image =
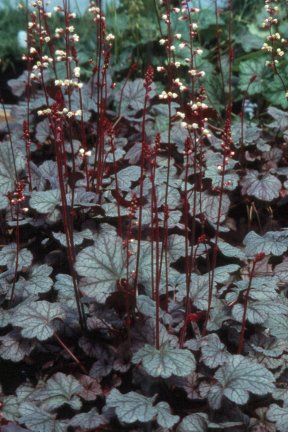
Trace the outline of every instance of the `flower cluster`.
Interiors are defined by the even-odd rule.
[[[15,206],[25,201],[24,188],[25,190],[25,182],[23,181],[17,181],[15,186],[15,190],[12,192],[8,192],[7,195],[9,201],[11,205]]]
[[[105,22],[105,16],[101,13],[101,9],[98,6],[97,7],[95,2],[91,2],[91,4],[88,10],[93,16],[93,21],[96,22]]]
[[[64,80],[55,80],[55,86],[64,87],[74,87],[81,88],[83,87],[83,83],[70,79],[66,79]]]
[[[82,113],[82,110],[79,109],[75,111],[70,111],[66,108],[64,106],[63,110],[59,110],[57,111],[57,115],[61,116],[65,116],[68,118],[77,117],[81,117]],[[52,110],[49,108],[45,108],[47,109],[39,110],[37,112],[38,116],[49,116],[52,114]]]
[[[271,60],[267,61],[265,64],[275,70],[279,64],[279,60],[284,56],[288,45],[288,41],[282,36],[280,32],[276,30],[279,23],[279,19],[278,16],[280,11],[277,2],[279,0],[265,0],[265,8],[268,15],[261,26],[269,32],[266,38],[266,42],[263,44],[262,49],[265,52],[271,54]]]

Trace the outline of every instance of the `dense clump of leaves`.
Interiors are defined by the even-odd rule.
[[[77,36],[71,23],[75,19],[66,2],[59,9],[59,22],[66,21],[64,30],[49,27],[49,16],[37,1],[28,28],[28,71],[8,84],[21,102],[12,110],[12,123],[4,125],[0,146],[0,207],[1,211],[0,290],[0,378],[3,393],[1,427],[4,432],[107,431],[207,432],[213,430],[286,432],[288,419],[287,396],[288,309],[287,290],[288,273],[287,188],[287,138],[288,122],[284,99],[272,106],[264,105],[273,99],[268,90],[277,88],[286,64],[267,68],[262,51],[256,61],[242,54],[258,49],[261,32],[250,23],[249,32],[255,36],[240,47],[233,43],[238,60],[232,64],[232,21],[237,28],[240,19],[232,20],[231,5],[217,19],[210,9],[200,11],[183,1],[182,10],[171,4],[156,5],[155,18],[161,12],[160,26],[143,41],[142,24],[147,22],[142,0],[120,3],[119,16],[128,5],[131,9],[126,41],[118,35],[119,47],[139,50],[161,35],[160,56],[156,55],[155,66],[166,50],[168,60],[158,67],[146,66],[143,76],[137,76],[135,64],[127,71],[110,63],[113,36],[107,32],[101,4],[92,2],[89,12],[96,31],[95,59],[90,60],[90,79],[80,83],[81,57],[77,55]],[[247,5],[247,21],[258,8]],[[247,111],[248,96],[255,104]],[[63,41],[66,51],[57,50]],[[5,379],[13,373],[15,380]],[[242,100],[240,116],[238,100]]]

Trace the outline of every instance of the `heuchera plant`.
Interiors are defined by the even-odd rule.
[[[161,54],[157,59],[158,66],[146,65],[143,75],[134,63],[121,73],[111,65],[114,37],[107,29],[101,2],[91,2],[89,13],[95,28],[96,51],[91,53],[89,81],[82,81],[77,46],[79,37],[73,23],[76,17],[66,0],[54,10],[63,26],[52,30],[43,0],[34,1],[27,28],[27,71],[8,84],[21,101],[13,108],[10,122],[3,104],[6,121],[0,145],[0,204],[1,208],[0,293],[0,358],[2,391],[1,432],[119,431],[196,432],[214,431],[287,432],[288,418],[287,362],[288,358],[288,271],[287,190],[288,186],[287,149],[288,115],[284,110],[287,97],[285,69],[287,41],[278,28],[284,13],[277,1],[266,0],[263,29],[267,38],[255,64],[246,59],[235,67],[236,43],[233,39],[233,6],[230,0],[222,18],[216,2],[214,29],[216,42],[212,54],[199,36],[199,24],[205,15],[189,1],[162,0],[154,5],[159,24]],[[281,95],[274,106],[258,107],[256,98],[263,85],[263,67]],[[221,86],[218,102],[213,87],[213,80]],[[225,39],[220,33],[226,21]]]

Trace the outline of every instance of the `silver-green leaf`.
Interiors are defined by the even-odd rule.
[[[191,374],[196,368],[194,355],[189,350],[185,349],[174,348],[166,344],[162,345],[159,350],[150,345],[147,344],[139,350],[133,357],[132,362],[136,364],[142,363],[143,367],[148,374],[154,377],[168,378],[173,375],[182,377]]]
[[[115,289],[117,280],[120,280],[123,276],[125,269],[125,257],[121,238],[116,235],[112,232],[109,234],[106,232],[97,237],[94,246],[90,246],[85,248],[77,255],[75,269],[80,276],[85,276],[85,279],[82,283],[82,290],[88,297],[94,297],[100,303],[104,303],[107,298]]]
[[[223,395],[236,404],[243,405],[248,401],[249,396],[249,392],[259,395],[264,395],[273,391],[275,378],[271,372],[262,365],[240,355],[235,355],[229,357],[226,363],[216,371],[214,378],[219,382],[216,384],[218,393],[222,388]],[[213,393],[213,385],[211,389]],[[218,407],[214,405],[214,409]]]
[[[73,242],[74,246],[77,246],[82,244],[85,239],[93,240],[93,235],[91,231],[92,230],[86,229],[84,230],[79,232],[75,231],[73,233]],[[61,245],[67,247],[67,242],[65,233],[57,232],[53,232],[53,235],[55,239],[59,241]]]
[[[56,319],[64,319],[65,315],[61,307],[56,303],[51,303],[43,300],[26,305],[17,309],[16,314],[13,318],[13,324],[22,328],[21,333],[23,337],[30,338],[36,338],[41,341],[45,340],[49,338],[53,335],[54,331],[53,322]]]
[[[283,407],[283,408],[275,404],[272,404],[269,408],[267,412],[267,419],[272,421],[276,423],[277,429],[277,431],[282,432],[287,432],[288,430],[288,407]]]
[[[218,240],[217,245],[220,251],[223,255],[227,257],[231,257],[235,258],[236,257],[241,260],[245,259],[245,255],[243,251],[241,249],[221,240]]]
[[[207,421],[208,417],[207,414],[203,413],[197,413],[184,417],[184,418],[181,422],[177,428],[177,432],[206,432],[208,429],[208,425]]]
[[[55,415],[51,414],[29,402],[22,402],[19,409],[21,416],[19,419],[20,423],[24,424],[33,432],[66,432],[68,427],[67,422],[61,421],[55,419]]]
[[[46,191],[33,191],[29,203],[31,208],[35,210],[39,213],[44,214],[52,213],[55,210],[56,206],[60,204],[61,199],[61,195],[60,190],[57,189]]]
[[[151,421],[153,417],[157,415],[157,409],[153,405],[155,398],[146,397],[133,391],[125,394],[120,393],[117,389],[113,389],[107,398],[107,407],[111,407],[115,408],[117,416],[119,420],[128,423],[132,423],[138,421],[145,423]]]
[[[38,266],[33,266],[32,270],[27,280],[21,277],[19,279],[16,285],[17,291],[21,292],[25,292],[33,295],[49,291],[53,284],[53,280],[49,277],[53,270],[54,269],[46,264],[43,264]]]
[[[41,407],[46,410],[50,411],[60,407],[64,404],[68,404],[74,409],[80,409],[82,405],[80,399],[76,394],[80,392],[83,388],[79,381],[71,375],[65,375],[64,373],[58,372],[49,379],[43,389],[36,393],[35,400],[41,401]]]
[[[171,414],[171,410],[169,404],[166,402],[160,402],[154,407],[156,408],[158,413],[157,416],[157,422],[161,427],[166,428],[171,428],[180,420],[179,416],[176,416]]]
[[[17,271],[25,270],[30,267],[33,257],[32,253],[26,248],[21,248],[17,255],[17,248],[15,243],[10,243],[2,248],[0,252],[0,266],[6,266],[8,270],[16,270],[16,264],[17,266]]]
[[[78,426],[83,428],[86,430],[95,430],[100,426],[108,422],[107,421],[102,415],[101,415],[97,412],[96,408],[92,408],[89,412],[85,412],[78,414],[72,418],[69,422],[70,426],[76,427]]]
[[[29,355],[33,348],[33,345],[30,340],[25,339],[21,338],[18,330],[14,330],[4,336],[1,336],[0,339],[1,343],[0,348],[0,356],[2,359],[9,360],[14,362],[18,362],[22,360],[25,356]]]
[[[269,173],[259,175],[259,172],[255,170],[249,170],[245,177],[241,180],[242,193],[247,195],[256,197],[260,200],[269,202],[279,197],[279,194],[282,186],[281,182],[278,178],[273,175]]]
[[[283,231],[269,231],[261,236],[254,232],[255,231],[250,231],[246,236],[243,241],[245,248],[245,252],[248,258],[254,256],[259,252],[263,252],[268,255],[271,254],[276,256],[280,256],[287,251],[288,245],[288,233]]]
[[[220,340],[216,333],[212,333],[206,337],[201,340],[201,345],[202,357],[203,363],[207,366],[211,368],[215,368],[219,366],[224,364],[229,358],[229,354],[225,348],[225,346]]]

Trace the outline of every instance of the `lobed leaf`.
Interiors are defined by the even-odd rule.
[[[288,128],[288,116],[287,112],[275,107],[271,106],[269,106],[267,110],[267,112],[275,121],[269,124],[269,127],[274,128],[280,129],[282,131],[286,131]]]
[[[45,119],[43,120],[37,124],[36,129],[36,139],[39,143],[44,144],[49,136],[51,135],[51,129],[49,125],[49,120],[47,119]]]
[[[107,407],[111,407],[115,408],[117,416],[119,420],[128,423],[132,423],[138,421],[145,423],[151,421],[153,417],[157,415],[157,409],[153,405],[155,397],[152,398],[146,397],[133,391],[125,394],[120,393],[117,389],[113,389],[108,396],[106,400]]]
[[[78,274],[87,278],[83,281],[82,288],[83,292],[90,297],[95,297],[98,302],[103,303],[107,298],[116,289],[116,282],[122,278],[125,272],[125,260],[122,242],[122,239],[112,232],[109,234],[106,232],[99,235],[95,242],[95,246],[90,246],[85,248],[77,255],[76,260],[75,268]]]
[[[11,89],[13,94],[18,97],[23,96],[21,95],[25,92],[28,82],[28,71],[24,71],[22,74],[15,79],[9,79],[7,83]]]
[[[53,284],[53,280],[49,277],[53,270],[54,269],[46,264],[38,265],[33,266],[30,274],[27,280],[21,277],[19,279],[16,284],[17,292],[23,292],[33,295],[46,292],[50,290]]]
[[[70,375],[65,375],[64,373],[58,372],[51,377],[47,382],[44,388],[40,390],[36,393],[35,400],[41,401],[41,407],[46,410],[50,411],[60,407],[64,404],[68,404],[74,409],[80,409],[82,404],[78,396],[74,396],[82,390],[83,390],[82,386],[77,379]]]
[[[93,240],[93,236],[91,230],[87,229],[84,230],[79,232],[75,231],[73,233],[73,244],[76,246],[81,245],[85,239]],[[67,247],[67,242],[65,233],[57,232],[53,232],[53,235],[55,239],[59,241],[61,245]]]
[[[241,91],[246,91],[249,84],[249,95],[261,94],[265,94],[266,88],[266,83],[269,79],[269,76],[271,76],[271,72],[267,68],[265,61],[265,57],[258,59],[253,59],[240,62],[240,76],[238,85]],[[256,78],[250,85],[250,81],[253,76],[256,76]]]
[[[260,200],[269,202],[279,197],[280,192],[282,184],[278,178],[273,175],[269,173],[263,174],[259,174],[259,172],[255,170],[250,170],[244,177],[241,182],[242,190],[242,194],[246,194],[250,196],[253,196]]]
[[[236,257],[241,260],[244,260],[245,258],[245,253],[238,247],[236,247],[220,239],[219,241],[218,239],[217,245],[220,251],[224,256],[228,257],[232,257],[232,258]]]
[[[0,357],[5,360],[9,360],[14,362],[18,362],[24,359],[24,357],[29,355],[33,348],[33,343],[26,339],[21,338],[18,330],[14,330],[3,336],[0,337],[1,344],[0,347]]]
[[[244,245],[246,246],[245,249],[246,256],[251,257],[255,256],[258,253],[263,252],[268,255],[271,254],[276,256],[280,256],[287,251],[288,247],[288,233],[284,231],[270,231],[261,236],[253,231],[250,231],[246,236],[243,241]]]
[[[208,431],[208,424],[207,422],[208,418],[207,414],[203,413],[195,413],[197,414],[192,414],[185,417],[184,418],[181,422],[177,428],[177,432],[204,432]]]
[[[178,415],[176,416],[171,414],[171,410],[169,404],[166,402],[159,402],[155,407],[157,410],[157,422],[161,427],[166,428],[172,428],[179,420],[180,419]]]
[[[143,367],[147,373],[153,377],[157,377],[168,378],[173,375],[180,376],[187,376],[195,370],[196,364],[193,354],[188,349],[180,349],[172,347],[167,344],[162,345],[159,350],[152,346],[147,344],[142,348],[133,356],[132,361],[134,363],[142,363]]]
[[[216,333],[212,333],[206,337],[201,340],[201,347],[202,357],[203,363],[207,366],[211,368],[215,368],[222,365],[228,360],[229,356],[224,344],[220,340]]]
[[[282,432],[287,432],[288,418],[288,407],[283,407],[283,408],[275,404],[273,404],[268,408],[267,415],[267,419],[272,421],[276,423],[277,429],[277,431]]]
[[[270,316],[274,316],[276,314],[283,314],[288,315],[288,306],[283,304],[279,301],[274,300],[271,305],[271,301],[258,301],[249,303],[247,309],[247,320],[254,324],[264,324]],[[244,313],[243,304],[235,304],[232,311],[232,316],[239,322],[241,322]]]
[[[87,430],[95,430],[100,426],[107,423],[107,421],[101,414],[100,416],[96,409],[97,408],[93,408],[88,412],[81,413],[76,415],[70,420],[69,425],[75,427],[79,426]]]
[[[64,313],[61,307],[56,303],[50,303],[47,301],[43,300],[26,305],[17,309],[16,313],[13,319],[13,324],[22,328],[21,332],[23,337],[30,338],[36,338],[41,341],[45,340],[49,338],[53,335],[54,331],[53,322],[56,319],[64,319]]]
[[[61,194],[59,189],[53,189],[55,190],[43,191],[33,191],[29,202],[31,208],[42,214],[51,213],[55,210],[56,206],[60,205],[61,199]]]
[[[33,432],[67,432],[67,422],[58,420],[55,419],[55,415],[47,413],[46,411],[38,407],[31,403],[27,402],[23,402],[20,406],[19,411],[21,415],[19,421],[24,424]]]
[[[31,252],[26,248],[22,248],[19,252],[17,258],[17,248],[15,243],[10,243],[2,248],[0,252],[0,266],[6,266],[8,270],[16,271],[16,262],[17,264],[17,271],[23,271],[29,268],[32,262],[33,256]]]
[[[133,111],[137,112],[143,109],[145,96],[146,91],[144,87],[144,81],[141,77],[133,81],[129,80],[125,85],[121,91],[116,94],[116,100],[121,101],[121,107],[124,113],[130,112],[128,110],[129,106]],[[152,83],[151,88],[150,97],[153,97],[155,94],[155,85],[156,84]]]
[[[212,386],[209,392],[209,399],[215,409],[219,408],[221,403],[222,395],[226,396],[230,400],[235,403],[241,405],[245,404],[248,400],[249,396],[249,392],[259,395],[264,395],[273,391],[275,378],[271,372],[262,365],[240,355],[233,355],[228,358],[227,362],[216,371],[214,377],[218,382],[216,385]]]

